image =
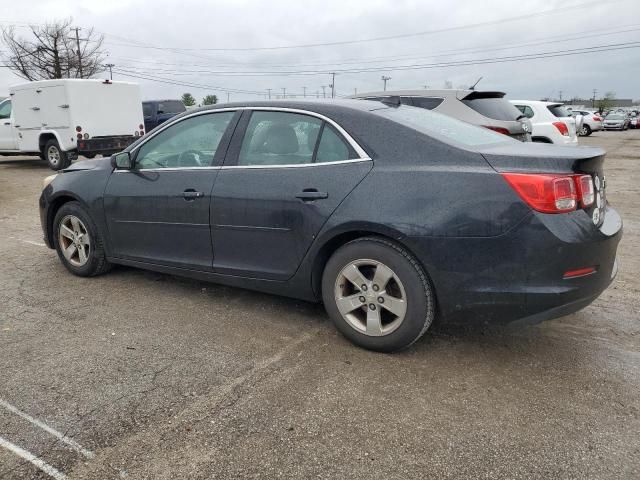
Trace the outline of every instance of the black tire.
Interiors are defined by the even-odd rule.
[[[96,157],[97,154],[93,153],[87,153],[83,154],[83,156],[88,159],[92,159]]]
[[[582,127],[582,129],[580,131],[580,136],[590,136],[592,133],[592,131],[589,125],[584,124]]]
[[[57,171],[68,167],[71,163],[70,159],[66,152],[61,149],[56,139],[50,139],[45,145],[43,153],[44,157],[48,164],[51,169]]]
[[[62,263],[69,271],[75,275],[85,277],[95,276],[105,273],[110,270],[112,265],[106,259],[103,241],[97,229],[95,224],[83,206],[79,202],[73,201],[64,204],[56,213],[53,224],[53,240],[54,246]],[[65,256],[62,250],[64,248],[60,244],[60,237],[59,233],[63,219],[70,216],[77,217],[82,223],[86,230],[90,240],[89,250],[86,263],[81,266],[73,265]]]
[[[383,352],[394,352],[407,348],[419,339],[428,329],[435,317],[435,295],[425,272],[413,255],[401,246],[382,238],[374,237],[364,237],[350,242],[339,248],[326,263],[322,279],[322,295],[325,308],[338,330],[353,343],[366,349]],[[359,259],[368,259],[380,262],[390,268],[402,282],[406,296],[406,312],[402,321],[396,329],[382,336],[370,336],[351,326],[338,310],[334,290],[341,271],[352,262]]]

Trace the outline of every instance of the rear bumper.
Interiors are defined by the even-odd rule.
[[[609,286],[617,273],[616,252],[622,233],[622,222],[618,212],[607,206],[604,223],[597,229],[592,223],[590,217],[584,210],[561,215],[549,215],[533,213],[512,230],[497,237],[457,238],[411,238],[412,246],[425,261],[425,265],[433,281],[437,296],[440,318],[450,322],[487,322],[504,324],[514,322],[533,323],[569,314],[587,306]],[[565,279],[563,273],[585,267],[596,267],[595,273],[580,277]]]
[[[97,154],[110,155],[119,152],[123,150],[139,138],[131,135],[125,135],[121,136],[114,136],[98,137],[87,139],[78,140],[77,145],[78,154]]]

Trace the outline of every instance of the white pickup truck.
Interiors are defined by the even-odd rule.
[[[90,158],[98,154],[109,155],[123,149],[144,133],[144,123],[139,85],[128,82],[115,82],[107,80],[73,79],[62,79],[31,82],[10,87],[10,97],[0,103],[0,155],[14,155],[37,154],[46,161],[53,170],[65,169],[78,154]]]

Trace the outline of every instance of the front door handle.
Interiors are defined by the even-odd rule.
[[[316,189],[305,189],[296,195],[296,197],[304,202],[308,202],[321,199],[328,199],[328,192],[321,192]]]
[[[183,192],[183,198],[188,201],[191,201],[197,198],[200,198],[204,196],[203,192],[196,191],[192,189],[188,189]]]

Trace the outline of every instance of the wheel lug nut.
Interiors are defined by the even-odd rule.
[[[359,299],[361,303],[365,303],[366,300],[364,296],[360,296]]]
[[[367,291],[367,286],[364,284],[361,285],[361,290],[363,291]]]
[[[379,286],[376,284],[373,285],[373,290],[376,291],[380,290],[379,289]]]
[[[384,304],[384,298],[382,297],[378,297],[378,303],[382,304],[383,302]]]
[[[369,305],[370,310],[376,310],[376,308],[375,304],[372,303],[370,304]]]

